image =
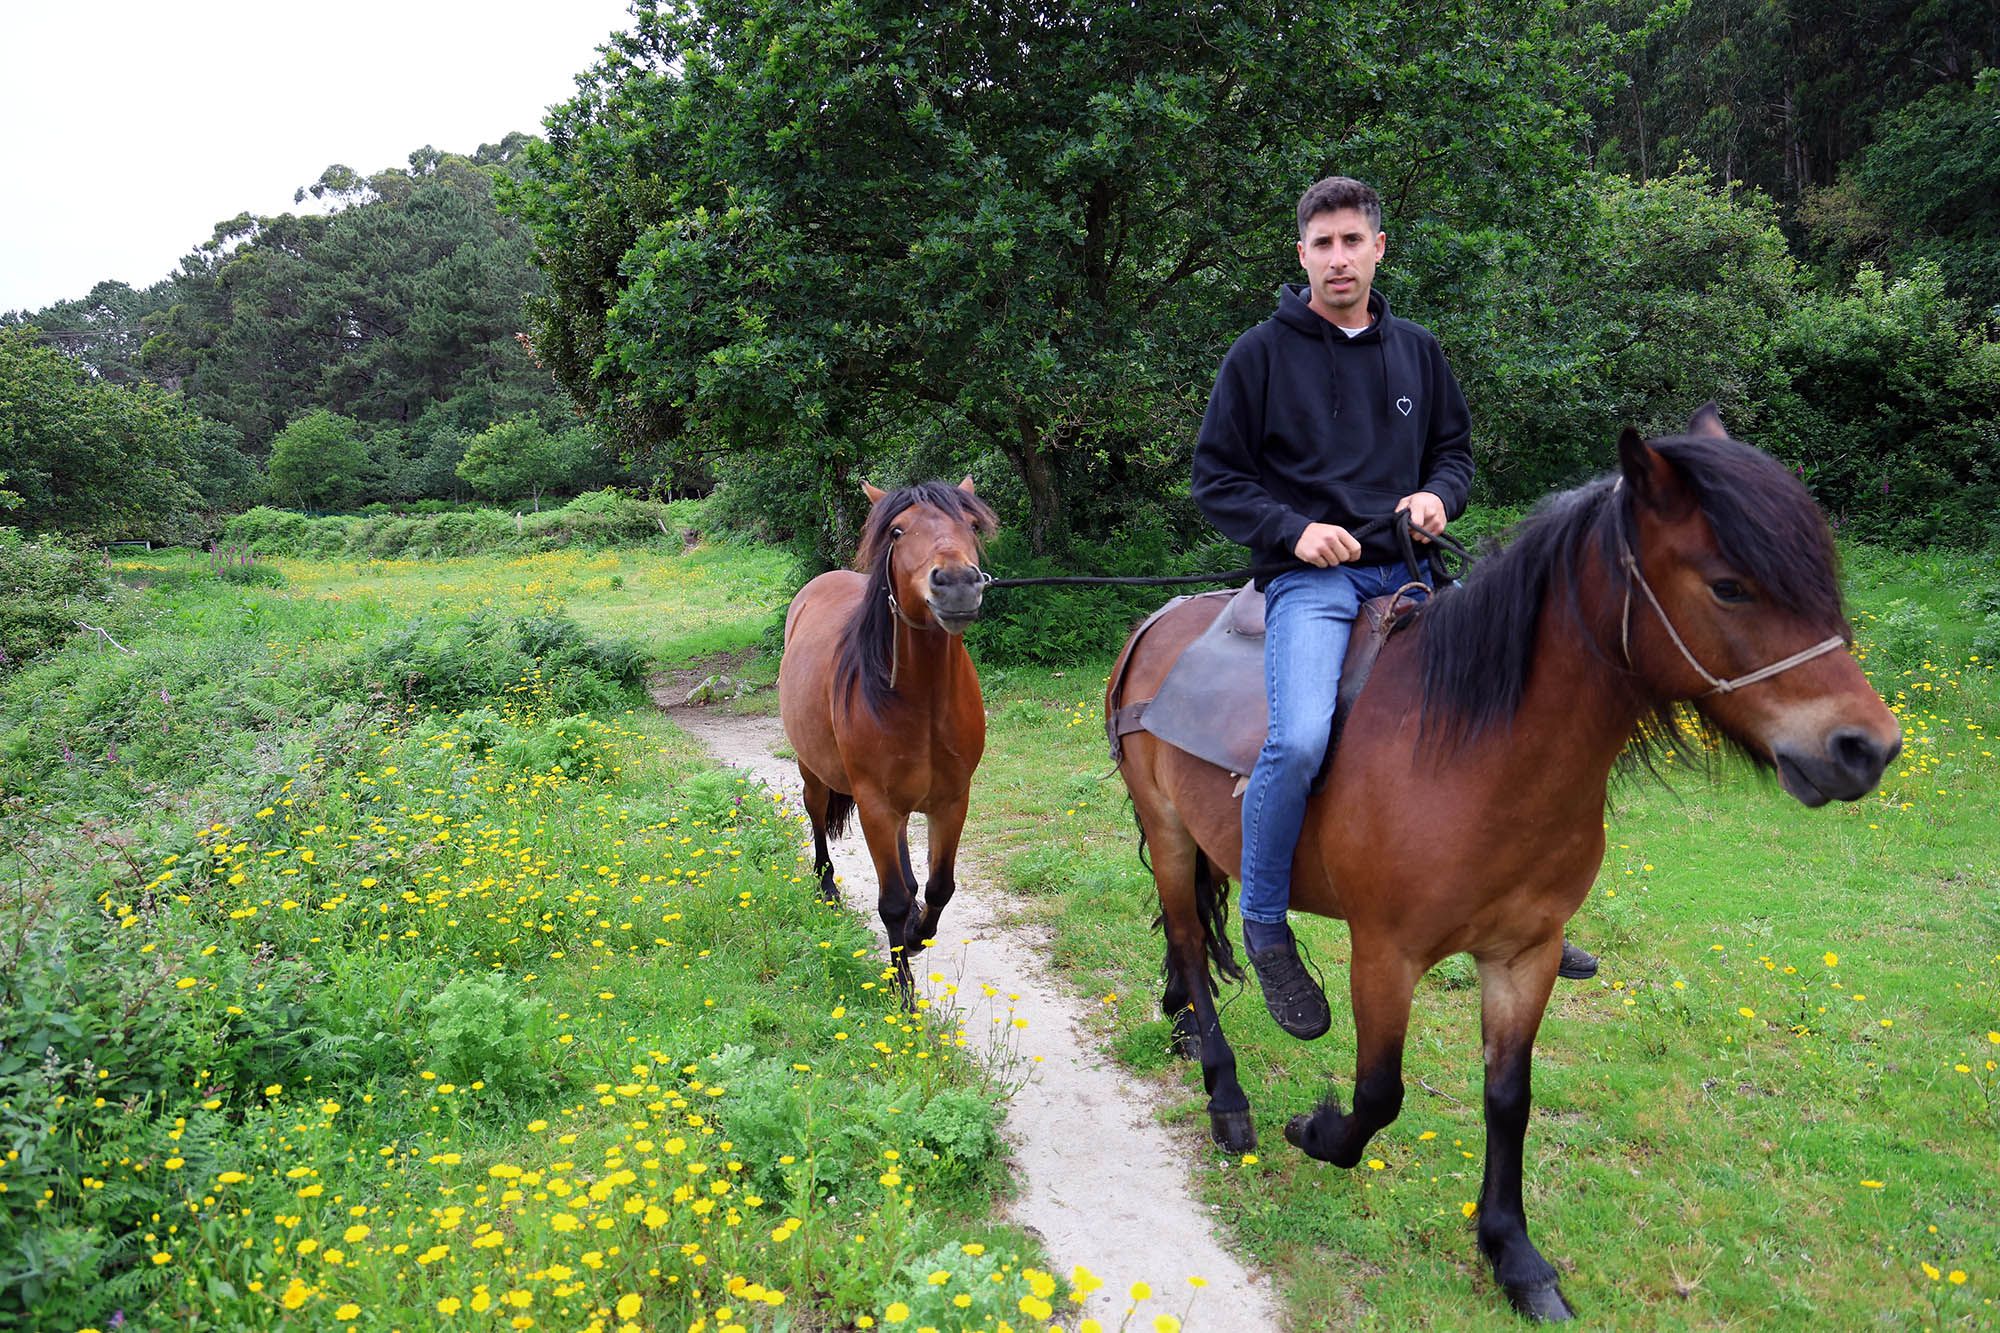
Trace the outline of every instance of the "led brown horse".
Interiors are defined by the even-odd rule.
[[[905,1000],[912,996],[909,957],[936,933],[941,912],[954,892],[954,859],[967,811],[970,781],[984,750],[985,724],[979,680],[960,635],[979,614],[985,580],[978,563],[981,539],[994,529],[994,514],[975,494],[969,477],[957,487],[931,481],[886,494],[875,487],[855,569],[822,573],[798,592],[788,610],[779,682],[780,714],[802,776],[822,897],[838,900],[828,845],[857,810],[878,877],[878,907]],[[930,869],[921,904],[906,838],[911,812],[926,814]]]
[[[1459,952],[1475,958],[1481,982],[1487,1149],[1476,1238],[1512,1305],[1534,1318],[1570,1317],[1555,1271],[1529,1239],[1521,1200],[1532,1047],[1556,975],[1565,923],[1587,896],[1603,859],[1607,780],[1621,757],[1674,736],[1676,705],[1690,704],[1707,732],[1775,772],[1783,789],[1808,807],[1865,796],[1901,746],[1899,726],[1851,657],[1830,532],[1801,485],[1771,458],[1728,438],[1711,406],[1696,414],[1687,435],[1646,442],[1629,430],[1620,441],[1620,473],[1550,499],[1459,587],[1440,593],[1388,641],[1349,717],[1324,787],[1310,802],[1292,877],[1291,908],[1348,921],[1357,1062],[1353,1110],[1334,1097],[1286,1125],[1285,1137],[1312,1157],[1352,1168],[1373,1134],[1397,1118],[1404,1094],[1401,1065],[1414,986],[1432,964]],[[1239,977],[1223,928],[1226,880],[1239,874],[1240,814],[1230,775],[1142,732],[1124,738],[1121,766],[1150,855],[1167,933],[1168,1011],[1193,1009],[1176,1023],[1185,1048],[1198,1045],[1215,1138],[1233,1151],[1255,1144],[1248,1104],[1217,1017],[1208,961]],[[1182,603],[1129,644],[1108,707],[1152,696],[1174,660],[1223,603],[1206,598]]]

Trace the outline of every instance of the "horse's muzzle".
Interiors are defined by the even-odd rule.
[[[973,565],[933,567],[928,577],[927,604],[932,616],[942,628],[951,633],[960,633],[976,619],[981,608],[985,582],[979,570]]]
[[[1780,745],[1773,754],[1781,786],[1808,808],[1817,808],[1832,800],[1855,801],[1875,790],[1887,765],[1899,755],[1902,743],[1899,734],[1886,743],[1857,728],[1842,728],[1829,735],[1823,750],[1816,753],[1804,748]]]

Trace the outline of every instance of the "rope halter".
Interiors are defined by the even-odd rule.
[[[1836,635],[1783,659],[1751,672],[1729,679],[1719,678],[1706,669],[1696,658],[1677,631],[1664,608],[1642,573],[1630,547],[1620,538],[1620,562],[1628,574],[1621,615],[1621,644],[1627,668],[1633,667],[1629,643],[1630,616],[1633,585],[1637,586],[1652,607],[1671,641],[1688,664],[1711,688],[1697,697],[1704,698],[1733,691],[1770,678],[1845,645],[1845,637]]]

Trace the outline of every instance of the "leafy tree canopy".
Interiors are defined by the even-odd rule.
[[[0,472],[18,503],[8,520],[28,531],[58,530],[86,540],[184,537],[202,500],[196,488],[211,441],[204,439],[202,422],[176,397],[149,384],[121,385],[97,377],[76,360],[54,349],[34,326],[0,329]]]
[[[172,303],[145,320],[144,368],[163,382],[181,388],[199,412],[236,427],[253,451],[266,447],[280,426],[311,407],[324,407],[372,425],[411,426],[436,404],[455,403],[481,425],[518,410],[550,412],[558,402],[554,387],[521,345],[521,302],[540,285],[517,226],[497,214],[492,198],[494,177],[515,170],[527,136],[515,134],[469,158],[425,148],[411,155],[409,168],[363,176],[337,165],[300,192],[334,208],[329,215],[240,216],[222,223],[171,280]]]
[[[990,489],[1024,519],[1034,548],[1112,525],[1135,493],[1170,497],[1181,484],[1203,394],[1229,339],[1268,312],[1277,283],[1294,275],[1292,205],[1306,183],[1338,169],[1379,183],[1397,241],[1383,283],[1423,313],[1453,299],[1490,266],[1490,228],[1537,229],[1545,203],[1575,178],[1590,101],[1607,76],[1601,33],[1531,0],[1389,1],[1362,23],[1326,7],[955,3],[914,9],[882,0],[714,0],[643,6],[571,103],[557,109],[507,198],[529,225],[549,288],[531,301],[538,354],[624,445],[710,461],[734,486],[760,486],[781,518],[812,529],[830,507],[856,505],[857,474],[889,457],[937,471],[963,457],[1005,460]]]
[[[354,505],[368,482],[369,455],[356,420],[324,409],[314,409],[287,425],[274,439],[268,467],[269,486],[275,497],[302,508],[343,509]]]
[[[594,458],[589,431],[577,428],[552,435],[530,417],[515,417],[493,425],[470,440],[455,471],[483,496],[504,500],[530,494],[537,512],[543,492],[571,487],[589,470]]]

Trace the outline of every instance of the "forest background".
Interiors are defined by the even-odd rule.
[[[213,538],[223,518],[262,501],[312,512],[447,509],[475,494],[519,508],[609,483],[717,497],[716,512],[825,564],[845,557],[863,501],[858,482],[973,473],[1007,520],[1010,570],[1179,565],[1201,552],[1186,482],[1193,438],[1218,359],[1291,279],[1292,203],[1306,182],[1339,170],[1381,188],[1391,246],[1379,281],[1398,311],[1438,332],[1473,405],[1481,503],[1516,506],[1603,466],[1621,424],[1663,430],[1712,397],[1734,429],[1794,465],[1847,536],[1978,549],[2000,543],[2000,14],[1982,0],[1582,0],[1578,3],[1013,5],[642,3],[536,137],[513,132],[467,156],[425,148],[372,175],[334,165],[298,193],[328,212],[229,218],[156,285],[103,282],[78,299],[0,317],[0,497],[18,527],[88,540]]]

